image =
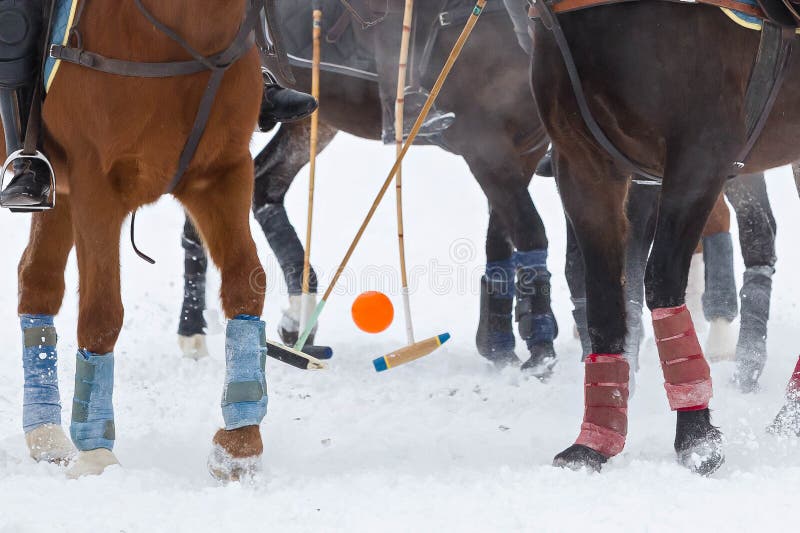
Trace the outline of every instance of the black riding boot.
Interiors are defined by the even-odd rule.
[[[318,101],[312,96],[302,92],[280,86],[266,71],[263,78],[265,83],[258,123],[260,132],[267,132],[273,129],[277,123],[289,123],[305,119],[315,112],[318,107]]]
[[[40,152],[24,155],[18,154],[24,143],[23,133],[26,129],[34,91],[38,78],[41,57],[40,48],[42,41],[42,0],[21,0],[13,2],[0,2],[0,111],[5,134],[8,159],[3,173],[12,174],[0,196],[0,205],[19,210],[43,209],[50,207],[50,196],[54,193],[52,185],[53,176],[50,164]]]

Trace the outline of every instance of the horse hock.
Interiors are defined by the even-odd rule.
[[[209,461],[209,470],[215,478],[227,481],[237,480],[253,475],[259,468],[261,454],[263,450],[259,427],[267,411],[268,397],[265,370],[267,352],[265,323],[256,316],[240,315],[228,322],[226,337],[226,369],[225,386],[221,404],[225,428],[218,431],[214,438],[214,445]]]
[[[499,367],[520,363],[515,353],[515,337],[513,329],[512,311],[514,296],[514,286],[516,274],[512,259],[501,260],[487,263],[485,275],[481,279],[480,312],[480,319],[476,336],[476,342],[478,353]]]
[[[23,428],[30,455],[34,460],[61,463],[68,462],[75,453],[74,448],[61,427],[61,406],[58,382],[57,353],[57,337],[53,316],[24,314],[20,318],[23,341],[24,392],[23,401]]]
[[[551,275],[547,268],[547,249],[523,252],[519,251],[514,253],[513,260],[516,267],[516,300],[515,317],[520,335],[526,342],[531,358],[521,367],[540,379],[544,379],[550,376],[557,361],[553,343],[558,333],[558,327],[551,306]]]
[[[710,412],[708,407],[713,391],[710,368],[704,356],[694,328],[691,316],[685,304],[678,307],[654,309],[652,314],[655,337],[665,381],[665,387],[671,409],[677,412],[675,447],[679,462],[691,470],[706,475],[715,472],[725,460],[722,451],[722,433],[710,423]]]

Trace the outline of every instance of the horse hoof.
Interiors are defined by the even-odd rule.
[[[219,481],[226,482],[233,482],[251,479],[261,470],[261,456],[263,452],[263,446],[259,426],[248,426],[234,430],[219,430],[214,437],[212,450],[208,460],[208,469],[212,476]]]
[[[705,352],[709,360],[713,362],[728,361],[735,360],[737,341],[738,335],[732,323],[724,319],[715,319],[711,322],[706,344]]]
[[[76,479],[87,476],[102,474],[108,467],[120,464],[112,451],[105,448],[99,448],[94,450],[82,451],[78,454],[77,458],[67,472],[67,477],[71,479]]]
[[[608,458],[600,453],[586,446],[578,444],[574,444],[556,456],[553,462],[553,466],[577,471],[584,469],[594,472],[600,472],[603,464],[607,462]]]
[[[675,449],[679,463],[695,473],[705,476],[709,476],[715,472],[724,464],[725,460],[723,449],[723,436],[720,430],[711,424],[709,409],[697,411],[678,412],[678,417],[675,444]]]
[[[523,364],[521,368],[523,372],[537,378],[542,381],[546,381],[552,376],[557,360],[556,354],[552,343],[545,343],[530,346],[531,358]]]
[[[190,336],[178,335],[178,343],[184,357],[196,361],[205,358],[209,356],[206,340],[206,335],[202,334],[198,334]]]
[[[36,462],[47,462],[64,465],[68,464],[74,457],[78,453],[60,425],[52,424],[44,424],[25,434],[26,441],[30,455]]]
[[[773,435],[793,437],[800,437],[800,402],[793,400],[789,400],[781,409],[771,425],[766,430]]]

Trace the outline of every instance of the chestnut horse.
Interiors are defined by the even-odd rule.
[[[798,161],[800,150],[795,140],[800,130],[800,55],[789,57],[784,83],[760,138],[745,161],[738,161],[747,141],[747,88],[759,46],[760,33],[736,25],[716,7],[665,2],[630,2],[576,11],[558,17],[589,101],[588,106],[605,134],[620,151],[652,175],[664,176],[654,240],[646,271],[646,303],[651,308],[670,407],[677,412],[675,449],[680,461],[690,469],[708,475],[724,462],[721,431],[712,425],[708,406],[712,396],[710,373],[684,303],[690,261],[706,221],[728,178],[734,174],[750,174]],[[624,209],[631,169],[600,146],[583,120],[565,63],[553,33],[538,19],[534,21],[533,87],[540,114],[555,145],[559,189],[586,263],[588,318],[593,353],[586,365],[586,412],[577,442],[556,457],[556,465],[597,467],[623,450],[627,429],[627,364],[621,359],[626,333],[623,266],[626,223]]]
[[[117,461],[111,451],[115,438],[112,401],[113,385],[113,352],[124,321],[120,288],[120,234],[124,220],[139,207],[157,201],[168,188],[210,77],[208,72],[158,79],[146,79],[106,74],[64,62],[52,86],[44,108],[45,146],[59,177],[55,210],[33,214],[29,243],[19,263],[19,306],[27,348],[55,353],[55,333],[51,319],[60,309],[65,289],[64,271],[70,249],[76,247],[80,284],[76,386],[70,435],[80,452],[69,475],[97,474]],[[253,165],[248,145],[257,120],[263,87],[257,47],[248,44],[242,56],[225,73],[202,140],[182,180],[172,193],[192,216],[222,274],[221,298],[228,324],[226,392],[222,404],[226,427],[216,432],[210,468],[217,477],[233,480],[258,463],[263,446],[258,425],[267,409],[263,365],[264,347],[262,313],[264,295],[251,289],[250,278],[262,272],[248,224],[253,185]],[[139,62],[167,62],[192,60],[188,52],[147,20],[135,2],[97,2],[86,0],[78,28],[85,49],[108,57]],[[156,19],[173,30],[203,56],[215,54],[233,42],[250,6],[249,0],[149,0],[146,7]],[[25,429],[31,454],[39,460],[66,461],[72,451],[61,428],[56,376],[37,376],[35,363],[30,372],[26,363],[26,417],[42,406],[28,403],[28,389],[47,379],[56,396],[48,398],[58,409]]]

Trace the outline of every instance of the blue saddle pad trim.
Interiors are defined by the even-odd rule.
[[[751,29],[760,31],[763,26],[763,22],[761,18],[757,17],[738,11],[725,8],[721,8],[726,15],[739,25]],[[759,7],[759,6],[756,0],[733,0],[737,3],[749,6]]]
[[[55,12],[51,35],[49,41],[50,44],[68,45],[69,31],[73,24],[79,0],[56,0]],[[45,91],[49,90],[56,75],[61,61],[48,56],[45,65],[44,74],[43,78]]]

